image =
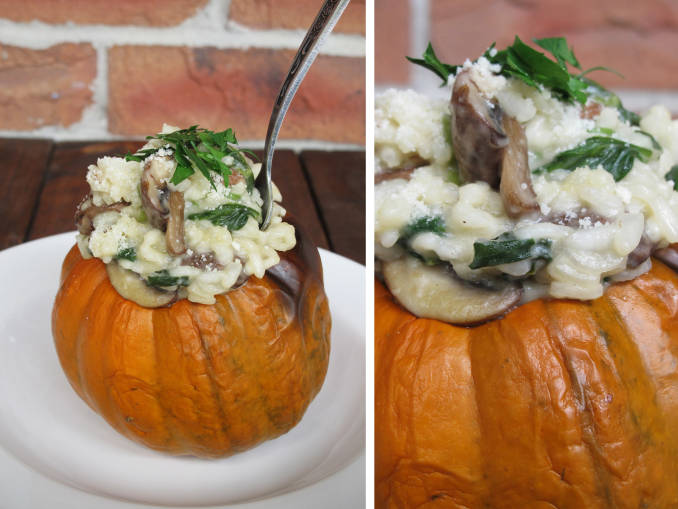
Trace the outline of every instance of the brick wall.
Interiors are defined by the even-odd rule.
[[[274,99],[301,39],[321,5],[321,0],[63,0],[2,0],[0,12],[0,136],[49,137],[60,139],[90,139],[139,137],[159,130],[164,122],[181,126],[196,124],[216,129],[234,128],[240,140],[262,144]],[[296,96],[280,135],[290,146],[309,147],[356,146],[364,145],[365,103],[365,0],[352,0]]]
[[[511,43],[517,33],[524,41],[536,37],[565,36],[573,47],[578,58],[584,68],[602,65],[618,70],[626,79],[604,72],[592,73],[591,77],[618,91],[628,108],[640,111],[657,102],[665,104],[678,114],[678,2],[670,0],[601,0],[594,2],[583,0],[486,0],[375,0],[375,73],[379,90],[391,85],[431,90],[437,86],[436,79],[429,71],[415,68],[401,57],[405,54],[420,56],[430,39],[442,61],[458,64],[468,57],[475,58],[494,40],[500,48]]]

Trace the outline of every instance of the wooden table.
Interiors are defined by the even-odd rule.
[[[88,191],[85,175],[88,165],[96,163],[97,157],[133,152],[143,144],[138,141],[95,142],[76,142],[56,143],[49,140],[29,139],[0,139],[0,183],[0,250],[26,241],[75,229],[73,218],[75,207]],[[297,154],[288,150],[276,151],[273,168],[274,180],[283,194],[283,206],[301,221],[314,244],[365,264],[365,153],[346,151],[329,152],[321,151],[307,151]],[[254,151],[261,159],[262,151]]]

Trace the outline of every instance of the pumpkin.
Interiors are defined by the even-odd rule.
[[[661,508],[678,508],[678,275],[655,259],[651,271],[635,280],[610,286],[602,297],[593,301],[537,300],[521,306],[502,318],[471,328],[416,317],[399,306],[384,286],[375,284],[375,495],[377,508]]]
[[[83,259],[76,246],[71,249],[63,264],[60,287],[53,307],[52,326],[55,345],[64,372],[78,395],[120,433],[151,448],[171,454],[188,454],[203,457],[222,457],[251,448],[261,442],[281,435],[297,424],[324,381],[329,359],[330,315],[322,281],[322,270],[317,250],[297,236],[297,245],[292,251],[281,253],[281,263],[269,269],[263,279],[252,277],[240,288],[218,296],[215,305],[204,305],[182,300],[163,308],[145,308],[120,296],[109,281],[104,263],[98,259]]]

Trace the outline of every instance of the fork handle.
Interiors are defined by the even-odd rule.
[[[273,202],[272,195],[271,172],[274,149],[282,123],[294,96],[319,51],[320,47],[334,27],[350,0],[326,0],[308,31],[298,50],[286,77],[282,84],[273,108],[267,131],[265,147],[264,164],[257,178],[257,187],[262,195],[263,200],[261,229],[267,228],[270,221]]]

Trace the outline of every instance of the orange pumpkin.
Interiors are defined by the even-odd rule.
[[[419,319],[400,307],[384,287],[376,283],[375,322],[375,493],[377,508],[635,508],[678,508],[678,275],[654,259],[652,271],[632,281],[610,286],[602,297],[593,301],[538,300],[519,307],[503,318],[470,329],[428,319]]]
[[[77,247],[72,248],[64,261],[60,288],[53,307],[52,328],[57,352],[64,371],[78,395],[120,433],[151,448],[173,454],[189,454],[204,457],[221,457],[245,450],[284,433],[297,424],[324,381],[329,359],[330,315],[322,281],[322,269],[317,251],[298,237],[296,249],[281,254],[281,262],[270,269],[262,280],[252,277],[240,288],[218,296],[215,305],[203,305],[181,300],[166,308],[145,308],[120,296],[109,282],[105,265],[98,259],[82,259]]]

